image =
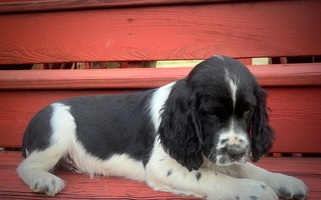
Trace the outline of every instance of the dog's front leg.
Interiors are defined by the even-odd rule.
[[[279,197],[287,199],[292,199],[301,200],[306,198],[308,193],[306,185],[300,180],[296,178],[289,176],[283,174],[270,172],[266,170],[256,166],[250,163],[244,164],[235,164],[228,166],[220,167],[212,165],[212,169],[216,171],[220,171],[222,173],[238,178],[244,178],[257,180],[265,183],[272,188]]]
[[[260,181],[249,179],[239,179],[205,168],[200,168],[199,170],[189,171],[184,167],[171,158],[167,157],[166,158],[158,159],[152,158],[146,166],[146,181],[148,185],[156,190],[164,191],[182,195],[191,195],[199,197],[205,197],[208,199],[214,200],[242,199],[251,200],[255,199],[266,200],[274,200],[279,199],[272,189],[264,183]]]

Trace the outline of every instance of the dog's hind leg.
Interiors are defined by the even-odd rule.
[[[48,112],[50,115],[50,127],[47,128],[51,130],[49,144],[45,149],[38,146],[27,155],[29,149],[32,145],[27,143],[24,147],[27,158],[20,164],[17,170],[18,174],[25,183],[30,186],[30,189],[36,192],[44,193],[48,195],[53,196],[59,192],[64,188],[64,181],[49,172],[55,167],[59,160],[68,154],[75,138],[76,125],[73,117],[69,111],[70,108],[61,103],[55,103],[51,105],[52,112]],[[41,124],[46,115],[44,111],[39,113],[37,118],[36,116],[29,125],[29,131],[26,131],[25,136],[26,140],[31,141],[30,143],[36,143],[37,138],[41,137],[41,131],[34,131],[39,129],[34,128]],[[31,129],[35,132],[30,133]]]
[[[50,173],[50,172],[58,162],[62,156],[61,153],[55,150],[60,146],[54,145],[43,151],[35,151],[30,154],[29,157],[24,160],[19,166],[17,170],[20,177],[26,184],[30,186],[30,189],[36,192],[44,193],[48,195],[53,196],[59,192],[64,188],[64,181],[56,176]]]

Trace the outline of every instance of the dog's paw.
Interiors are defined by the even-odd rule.
[[[308,191],[306,185],[300,180],[296,178],[290,176],[274,173],[270,178],[271,181],[269,181],[268,185],[270,185],[278,195],[280,197],[286,199],[302,200],[306,198],[308,194]]]
[[[240,182],[238,187],[237,185],[237,190],[239,194],[237,194],[235,195],[235,199],[239,199],[258,200],[278,200],[278,196],[277,195],[272,188],[267,185],[263,182],[258,181],[250,179],[240,179]]]
[[[30,185],[30,189],[36,192],[40,193],[44,193],[50,196],[54,196],[64,188],[64,181],[56,176],[52,175],[54,174],[47,173],[43,173],[36,176],[35,176],[31,184]]]
[[[258,181],[250,179],[236,179],[227,184],[226,187],[218,192],[213,190],[213,193],[208,194],[207,197],[208,200],[219,200],[223,199],[244,200],[277,200],[279,199],[277,195],[272,188],[268,186],[263,182]]]

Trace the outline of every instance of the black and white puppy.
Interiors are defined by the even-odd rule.
[[[271,148],[273,140],[273,131],[268,122],[265,91],[259,86],[257,80],[243,64],[231,58],[223,56],[214,56],[197,65],[187,77],[159,88],[138,93],[115,95],[100,95],[77,97],[59,101],[48,106],[34,116],[26,129],[23,140],[23,154],[27,157],[18,168],[18,174],[31,190],[53,196],[64,188],[64,181],[49,172],[59,163],[63,163],[67,167],[77,172],[87,174],[91,177],[97,175],[122,177],[146,182],[152,189],[212,199],[259,200],[273,200],[279,197],[287,198],[304,199],[307,195],[307,189],[303,182],[295,178],[280,174],[268,172],[247,162],[252,152],[252,160],[256,161]]]

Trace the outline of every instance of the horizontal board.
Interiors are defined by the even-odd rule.
[[[268,105],[272,111],[270,114],[270,122],[276,133],[276,140],[271,152],[309,153],[307,152],[316,153],[321,153],[321,148],[318,141],[321,141],[321,106],[320,102],[321,98],[321,87],[294,87],[290,88],[286,87],[267,87],[268,95]]]
[[[109,9],[81,10],[60,12],[47,12],[16,14],[0,14],[0,64],[41,63],[73,62],[78,61],[123,61],[146,60],[197,59],[203,59],[216,54],[222,54],[237,58],[252,57],[266,57],[314,55],[321,55],[321,46],[319,38],[321,34],[321,1],[309,0],[300,0],[296,1],[265,1],[226,3],[215,3],[188,5],[156,6]]]
[[[270,119],[271,123],[277,134],[277,138],[272,151],[277,152],[321,153],[320,143],[321,137],[320,133],[321,127],[321,106],[320,102],[321,96],[321,87],[266,87],[269,94],[268,104],[272,111]],[[23,133],[29,121],[35,113],[47,105],[61,99],[77,96],[93,94],[113,93],[122,92],[132,92],[132,90],[105,90],[38,90],[22,91],[24,90],[8,91],[4,90],[0,91],[0,121],[1,133],[0,147],[20,147]]]
[[[142,89],[159,87],[173,81],[186,77],[192,68],[139,68],[135,69],[116,69],[94,70],[33,70],[17,71],[11,70],[0,72],[0,89],[9,90],[18,90],[22,89],[26,90],[41,89],[95,89],[99,88],[104,89],[129,89],[138,88]],[[306,63],[304,64],[270,65],[254,66],[248,66],[251,72],[255,75],[262,86],[321,86],[321,63]]]
[[[197,4],[215,2],[215,3],[222,2],[236,2],[232,0],[126,0],[108,1],[86,0],[85,1],[71,0],[66,1],[56,0],[45,1],[41,0],[25,0],[21,1],[13,0],[2,0],[0,3],[0,13],[25,12],[45,11],[62,10],[85,9],[109,8],[122,7],[147,6],[172,5],[193,4]],[[237,0],[240,1],[245,1],[243,0]]]
[[[55,174],[66,181],[66,188],[59,194],[55,197],[49,199],[124,199],[170,199],[174,200],[185,199],[197,199],[194,197],[184,197],[163,192],[155,191],[148,187],[145,183],[141,183],[133,181],[116,178],[97,178],[91,179],[82,174],[77,174],[65,171],[56,171]],[[257,165],[271,171],[284,173],[302,179],[307,185],[309,189],[309,198],[306,200],[319,200],[321,197],[320,186],[319,182],[321,178],[321,174],[319,169],[321,164],[321,159],[319,158],[312,159],[302,158],[297,159],[289,158],[276,159],[274,158],[263,158],[255,165]],[[43,199],[45,196],[41,194],[32,193],[28,187],[20,180],[15,171],[17,166],[22,160],[20,153],[14,152],[0,152],[0,174],[1,178],[0,185],[0,198],[11,199]]]

